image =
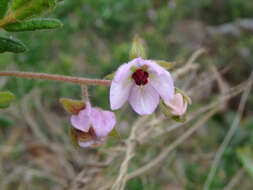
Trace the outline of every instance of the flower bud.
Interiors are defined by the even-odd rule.
[[[171,113],[176,116],[181,116],[186,112],[187,108],[187,103],[184,99],[182,94],[181,93],[177,93],[173,96],[175,97],[171,100],[164,103],[171,109]]]
[[[113,112],[108,111],[97,108],[91,107],[90,103],[86,101],[86,105],[85,109],[81,110],[77,115],[72,115],[71,118],[71,125],[73,126],[71,129],[71,133],[70,133],[74,147],[80,146],[81,147],[95,147],[98,145],[102,144],[106,140],[107,136],[114,136],[119,138],[119,136],[115,128],[116,121],[116,117]]]
[[[131,49],[129,53],[130,55],[130,59],[132,59],[140,57],[144,59],[146,58],[146,52],[145,48],[141,42],[141,40],[138,35],[136,35],[132,44],[132,45]]]

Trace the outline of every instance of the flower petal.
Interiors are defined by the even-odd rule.
[[[136,65],[137,67],[137,63],[136,59],[133,60],[125,64],[122,64],[117,70],[115,75],[113,79],[114,82],[118,82],[127,80],[131,75],[132,74],[131,70],[130,70],[132,66]]]
[[[129,100],[130,104],[132,107],[138,114],[143,115],[152,114],[156,108],[159,102],[159,95],[156,91],[151,85],[148,84],[144,86],[140,86],[134,85],[132,88]]]
[[[186,112],[187,108],[187,103],[185,101],[182,111],[182,115]]]
[[[86,104],[86,108],[82,110],[77,114],[79,115],[72,115],[71,118],[71,123],[73,127],[77,129],[82,131],[87,132],[89,131],[90,125],[91,124],[89,116],[91,107],[89,102],[87,103]]]
[[[111,108],[112,110],[119,109],[127,100],[129,96],[130,91],[133,84],[133,82],[131,78],[132,73],[131,68],[132,66],[136,66],[137,68],[138,62],[137,64],[137,59],[135,59],[126,64],[121,65],[116,72],[116,73],[112,81],[112,83],[110,89],[110,102]]]
[[[164,73],[160,75],[156,74],[152,74],[150,77],[149,81],[151,85],[158,93],[163,99],[165,101],[169,101],[173,99],[174,95],[174,83],[172,78],[169,72],[167,71],[164,72]]]
[[[84,142],[79,141],[78,143],[80,147],[89,147],[96,143],[96,141],[92,140]]]
[[[162,67],[158,65],[155,61],[149,60],[144,60],[141,58],[138,58],[134,59],[128,63],[121,66],[120,67],[117,71],[115,76],[112,82],[110,90],[110,99],[111,109],[116,110],[114,109],[118,109],[128,100],[131,89],[135,86],[133,80],[131,80],[131,75],[132,73],[130,68],[134,66],[138,68],[138,67],[147,66],[148,71],[152,77],[150,77],[149,82],[150,80],[152,86],[162,98],[166,101],[168,101],[172,99],[174,95],[174,87],[173,80],[169,72],[167,71]]]
[[[131,88],[132,88],[133,82],[130,80],[126,80],[128,81],[124,81],[114,82],[113,80],[110,89],[110,105],[112,110],[115,110],[120,108],[127,100],[129,96]]]
[[[147,67],[148,65],[148,69],[147,71],[151,73],[155,73],[159,75],[163,74],[168,71],[166,71],[166,70],[154,61],[150,60],[141,60],[143,61],[139,61],[139,64],[142,66],[146,65]]]
[[[105,111],[101,109],[97,108],[92,108],[90,116],[91,122],[94,130],[97,137],[106,137],[111,130],[112,130],[116,123],[116,118],[114,113],[109,111]]]

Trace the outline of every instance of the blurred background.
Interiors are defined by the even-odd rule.
[[[188,92],[193,101],[188,114],[200,109],[227,93],[229,89],[248,80],[253,68],[253,0],[247,0],[126,0],[122,1],[110,0],[66,0],[59,3],[55,11],[46,16],[60,19],[64,24],[63,28],[56,30],[32,32],[10,33],[0,30],[1,35],[19,37],[30,50],[18,55],[7,53],[0,55],[0,70],[13,70],[39,72],[96,78],[102,78],[116,70],[121,64],[129,61],[129,51],[134,35],[138,34],[144,41],[147,48],[148,58],[177,62],[173,72],[182,67],[196,50],[204,47],[207,51],[196,60],[199,67],[175,81],[178,87]],[[118,119],[117,128],[122,136],[121,140],[110,138],[106,144],[94,149],[74,149],[69,138],[69,115],[64,111],[59,102],[61,97],[81,99],[80,86],[73,84],[34,80],[7,78],[0,78],[0,90],[9,90],[17,96],[10,108],[0,111],[0,189],[37,189],[109,189],[117,177],[125,152],[127,139],[131,129],[138,117],[127,105],[115,112]],[[172,152],[151,170],[128,181],[125,188],[131,190],[185,190],[196,190],[203,189],[217,150],[226,136],[238,112],[241,93],[223,102],[223,108],[212,117],[195,133]],[[250,93],[242,113],[241,121],[223,155],[209,189],[238,189],[249,190],[253,189],[253,94]],[[129,163],[128,171],[131,172],[148,163],[201,118],[201,114],[179,129],[168,132],[169,127],[176,123],[165,119],[158,110],[145,124],[149,131],[140,137],[140,142],[136,144],[135,156]],[[91,103],[109,110],[108,87],[89,86]],[[151,125],[156,120],[155,126]]]

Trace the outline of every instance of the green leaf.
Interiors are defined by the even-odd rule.
[[[8,5],[10,1],[11,0],[1,0],[0,5],[0,20],[2,17],[3,19],[8,9]]]
[[[116,73],[117,72],[112,72],[114,73],[109,74],[104,77],[104,79],[111,80],[113,79]]]
[[[133,41],[131,49],[129,53],[130,59],[134,59],[135,58],[140,57],[144,59],[146,59],[146,52],[145,48],[141,42],[141,40],[138,35],[136,35]]]
[[[121,138],[115,127],[114,127],[110,133],[107,135],[110,136],[115,137],[119,139],[121,139]]]
[[[169,62],[162,60],[154,60],[155,62],[167,70],[168,69],[170,69],[174,67],[175,63],[176,62]]]
[[[0,37],[0,53],[6,52],[21,53],[26,51],[26,49],[25,45],[21,42],[17,40],[12,38]]]
[[[54,29],[62,27],[62,23],[58,19],[54,19],[46,18],[48,19],[43,19],[39,18],[41,19],[34,19],[26,21],[20,22],[11,23],[7,25],[4,26],[4,28],[6,31],[13,32],[30,31],[45,29]]]
[[[13,0],[11,5],[10,8],[13,12],[14,11],[20,8],[21,8],[26,4],[32,1],[33,0]]]
[[[238,148],[236,151],[238,157],[242,164],[248,172],[251,177],[253,178],[253,152],[251,148],[249,147],[241,147],[243,148]]]
[[[16,19],[21,20],[22,20],[36,16],[40,15],[40,14],[44,13],[49,10],[54,8],[56,4],[55,1],[56,0],[20,0],[18,0],[22,2],[23,1],[24,4],[19,3],[18,6],[14,6],[14,9],[16,9]]]
[[[171,119],[175,120],[173,121],[184,123],[186,120],[186,114],[182,115],[184,116],[172,116]]]
[[[10,103],[14,100],[15,97],[13,93],[12,95],[12,93],[7,91],[8,92],[0,92],[0,108],[5,108],[9,107]]]
[[[70,113],[76,115],[82,110],[86,107],[84,106],[86,106],[84,101],[78,100],[74,100],[65,98],[61,98],[60,101],[62,104],[65,110]]]

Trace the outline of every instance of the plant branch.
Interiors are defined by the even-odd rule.
[[[125,157],[121,165],[118,177],[117,178],[111,189],[114,190],[123,190],[125,186],[127,179],[126,181],[126,177],[128,170],[128,166],[129,162],[133,157],[135,154],[136,141],[137,129],[142,126],[143,126],[143,122],[149,118],[149,117],[145,116],[147,117],[142,117],[138,120],[137,120],[135,124],[132,128],[130,135],[127,140],[126,143],[126,152]]]
[[[155,158],[146,165],[129,174],[126,176],[126,180],[129,180],[138,176],[150,170],[159,163],[166,158],[167,158],[168,154],[172,151],[183,142],[188,138],[198,129],[211,117],[219,110],[218,108],[214,108],[203,116],[201,120],[200,120],[193,126],[189,129],[181,136],[169,146],[165,149]]]
[[[74,83],[82,85],[97,85],[110,86],[111,82],[110,80],[91,79],[89,78],[76,77],[60,75],[53,74],[37,73],[27,72],[9,71],[1,71],[0,74],[0,76],[13,77],[21,78],[40,79],[50,80],[57,81]]]
[[[191,71],[198,69],[199,65],[198,64],[194,64],[195,60],[204,53],[207,51],[203,48],[199,48],[201,49],[196,50],[189,59],[184,66],[178,69],[172,73],[172,76],[174,80],[178,79],[185,75],[186,74],[187,74]]]

